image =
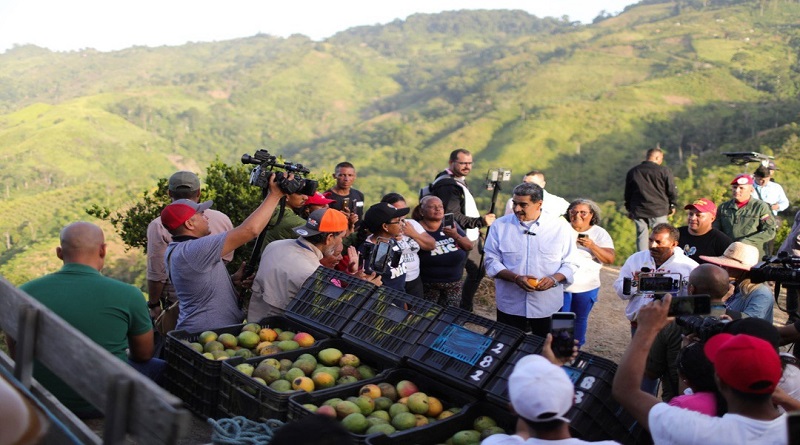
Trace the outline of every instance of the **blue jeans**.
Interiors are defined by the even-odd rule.
[[[668,215],[650,218],[637,218],[633,219],[636,228],[637,240],[637,251],[647,251],[649,248],[649,229],[660,223],[668,223]]]
[[[163,359],[153,358],[145,362],[136,362],[129,359],[128,362],[130,366],[159,385],[164,387],[167,364]]]
[[[595,289],[583,292],[571,293],[573,292],[564,292],[562,312],[573,312],[576,314],[575,327],[575,337],[579,342],[579,347],[585,343],[589,314],[598,297],[599,287]]]

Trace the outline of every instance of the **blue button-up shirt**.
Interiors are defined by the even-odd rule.
[[[515,214],[500,217],[491,226],[485,243],[485,268],[488,276],[495,277],[506,268],[516,274],[543,278],[559,273],[565,276],[565,281],[550,289],[539,291],[527,292],[514,283],[500,279],[495,279],[496,299],[497,309],[503,313],[531,318],[544,318],[559,310],[563,304],[563,284],[571,283],[577,267],[574,256],[576,247],[572,237],[572,229],[564,219],[542,216],[527,228]]]
[[[772,209],[773,214],[777,215],[779,211],[787,209],[790,203],[781,185],[770,180],[766,185],[760,186],[754,183],[754,187],[756,194],[755,196],[769,204],[771,208],[775,204],[779,205],[778,209]]]

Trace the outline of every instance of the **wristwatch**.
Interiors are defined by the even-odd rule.
[[[147,307],[151,309],[158,307],[162,306],[161,305],[160,301],[155,301],[157,302],[149,302],[147,303]]]

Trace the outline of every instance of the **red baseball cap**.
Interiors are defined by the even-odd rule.
[[[319,192],[315,192],[313,195],[309,196],[304,205],[328,205],[336,201],[326,198]]]
[[[780,359],[774,347],[768,342],[762,339],[745,334],[733,335],[726,333],[722,333],[713,336],[705,343],[704,352],[708,359],[713,363],[716,373],[725,384],[743,393],[758,394],[768,394],[774,391],[782,375],[782,368]]]
[[[707,198],[700,198],[689,204],[683,208],[687,210],[692,208],[702,213],[709,213],[716,214],[717,208],[713,201]]]
[[[164,208],[161,213],[161,221],[165,228],[169,230],[174,230],[180,226],[188,220],[196,213],[204,211],[210,208],[214,204],[211,200],[200,203],[187,199],[181,199],[173,202]]]
[[[312,236],[321,233],[334,233],[347,230],[348,226],[348,218],[341,212],[337,210],[328,208],[324,208],[316,210],[310,214],[306,224],[292,229],[299,235],[305,237]]]
[[[754,181],[752,176],[748,174],[740,174],[735,177],[733,181],[731,181],[730,185],[753,185]]]

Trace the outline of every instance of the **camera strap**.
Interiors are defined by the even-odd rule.
[[[280,199],[279,204],[279,211],[278,216],[274,224],[268,224],[266,228],[265,227],[265,231],[267,231],[273,228],[279,224],[282,220],[285,214],[286,204],[286,198],[285,196]]]

